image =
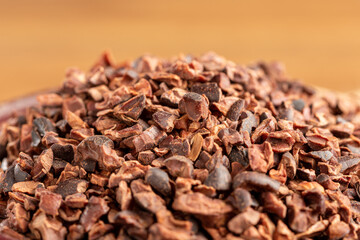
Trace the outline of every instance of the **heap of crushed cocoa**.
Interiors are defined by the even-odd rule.
[[[286,76],[282,65],[278,63],[259,63],[242,67],[213,53],[208,53],[200,57],[180,56],[170,61],[147,55],[130,62],[116,64],[106,52],[88,73],[73,68],[67,71],[64,83],[59,91],[37,96],[39,105],[27,109],[25,114],[15,114],[1,126],[0,143],[0,155],[3,169],[0,173],[0,234],[8,239],[122,239],[176,239],[180,240],[197,239],[358,239],[360,235],[360,107],[352,98],[331,93],[323,94]]]

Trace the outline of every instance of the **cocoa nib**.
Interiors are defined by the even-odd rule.
[[[37,189],[36,194],[35,194],[40,200],[39,205],[39,209],[40,209],[46,213],[46,214],[54,216],[58,215],[59,213],[58,211],[61,205],[62,201],[62,196],[59,194],[54,193],[44,189]]]
[[[203,94],[208,98],[210,102],[217,102],[220,100],[222,93],[221,89],[220,89],[216,83],[204,83],[202,84],[196,84],[191,87],[191,92],[194,92],[201,95]]]
[[[176,177],[184,177],[191,178],[192,176],[194,167],[193,166],[193,162],[187,158],[186,157],[177,155],[169,158],[164,161],[165,165],[169,171],[170,174]]]
[[[59,183],[55,191],[55,192],[59,194],[64,198],[69,195],[71,195],[77,193],[81,193],[85,192],[88,186],[88,182],[85,180],[80,179],[72,178]]]
[[[79,165],[85,169],[85,170],[90,172],[94,172],[97,165],[98,165],[100,169],[107,170],[118,168],[121,164],[122,160],[116,153],[113,149],[114,145],[112,140],[104,136],[92,136],[85,139],[78,145],[74,159],[74,163]]]
[[[234,177],[233,182],[233,188],[242,187],[251,190],[258,191],[262,191],[266,190],[268,191],[277,192],[278,191],[280,187],[280,183],[266,175],[262,173],[245,171],[238,174]]]
[[[133,195],[134,199],[139,206],[153,213],[155,213],[159,211],[160,210],[165,209],[165,202],[160,196],[156,194],[152,191],[150,186],[144,184],[143,180],[138,179],[138,180],[133,181],[130,186],[133,193]]]
[[[208,103],[206,99],[201,95],[196,93],[191,92],[186,94],[185,94],[179,103],[179,108],[182,113],[186,113],[191,121],[198,121],[202,118],[207,118],[208,114]]]
[[[233,218],[228,222],[228,227],[230,231],[236,234],[240,234],[242,233],[250,227],[257,224],[259,222],[260,218],[260,213],[256,211],[251,208],[249,208],[244,212],[239,214]]]
[[[204,183],[204,184],[215,188],[216,190],[223,191],[229,190],[231,186],[231,176],[227,168],[221,164],[216,167],[215,167],[213,171],[209,173],[209,175],[206,179]]]
[[[142,112],[145,107],[145,101],[146,97],[143,95],[139,95],[123,103],[122,103],[114,108],[114,115],[120,119],[122,119],[122,116],[125,115],[136,120],[139,118]]]
[[[59,90],[37,95],[38,105],[29,107],[23,112],[7,113],[7,119],[2,119],[0,126],[0,238],[13,239],[78,239],[125,240],[136,239],[213,240],[272,239],[360,239],[360,98],[312,88],[287,77],[283,64],[259,62],[249,65],[238,65],[214,53],[207,53],[202,56],[183,55],[169,60],[147,55],[132,61],[117,63],[107,51],[87,72],[72,68],[67,71],[63,85]]]
[[[176,198],[173,204],[173,208],[178,211],[181,211],[197,215],[209,216],[226,214],[231,211],[232,211],[232,207],[221,200],[208,198],[204,194],[198,193],[190,193],[188,194],[183,194]]]
[[[252,205],[253,200],[251,195],[250,192],[245,189],[240,188],[236,188],[228,199],[229,202],[240,211],[242,212],[244,210],[248,207]]]
[[[31,171],[32,179],[36,181],[41,180],[50,170],[52,166],[53,162],[53,151],[50,149],[45,149],[35,161],[35,163],[33,168]]]
[[[146,175],[145,176],[145,182],[149,184],[157,191],[165,196],[166,196],[170,195],[171,191],[171,186],[169,180],[168,174],[162,170],[161,170],[157,168],[152,168],[148,170]]]
[[[174,126],[174,121],[175,121],[177,117],[174,115],[170,113],[163,111],[158,111],[152,115],[153,120],[163,129],[167,132],[171,132],[173,130]]]
[[[269,168],[271,168],[274,162],[274,154],[271,146],[268,142],[264,142],[264,143],[260,145],[258,144],[253,144],[248,150],[249,163],[252,170],[266,173]]]
[[[40,238],[50,240],[59,240],[64,239],[67,233],[66,227],[64,227],[60,221],[54,218],[52,218],[48,217],[45,213],[39,210],[34,214],[33,219],[29,226],[30,230],[34,234],[36,238]]]
[[[356,165],[360,162],[360,158],[359,156],[349,155],[347,156],[343,156],[339,158],[338,159],[338,160],[341,165],[341,172],[343,172],[352,167]]]
[[[89,231],[99,219],[102,215],[106,214],[109,210],[109,208],[105,200],[98,197],[92,196],[89,200],[88,204],[85,209],[81,216],[80,221],[80,225],[81,223],[87,233]]]
[[[232,104],[227,113],[227,118],[228,118],[232,121],[237,121],[239,118],[245,106],[245,101],[242,99],[239,100]]]

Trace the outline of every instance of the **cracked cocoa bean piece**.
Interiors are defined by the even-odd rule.
[[[279,239],[290,240],[295,238],[295,237],[294,233],[290,230],[286,224],[280,220],[279,221],[278,219],[276,228],[274,232],[274,239],[278,240]]]
[[[177,108],[179,103],[182,98],[187,92],[186,90],[179,88],[174,88],[165,92],[161,95],[160,100],[163,104],[170,107]]]
[[[338,158],[338,161],[341,165],[341,172],[343,172],[352,167],[356,165],[360,162],[360,157],[358,156],[352,155],[348,155],[346,156],[342,156]]]
[[[20,182],[24,181],[29,180],[31,179],[31,175],[25,171],[22,170],[19,164],[16,164],[14,168],[14,177],[16,182]]]
[[[245,106],[245,101],[242,99],[239,100],[232,104],[227,113],[227,118],[231,120],[232,121],[238,121],[239,118]]]
[[[228,154],[230,154],[233,145],[238,145],[242,143],[243,142],[243,138],[239,132],[233,129],[229,128],[224,128],[219,131],[218,136],[221,140]]]
[[[91,136],[81,142],[77,147],[74,160],[75,164],[79,165],[89,172],[94,172],[97,165],[98,165],[100,169],[105,170],[112,170],[117,168],[121,166],[122,159],[118,156],[115,150],[113,149],[114,145],[113,141],[108,138],[104,136]]]
[[[240,129],[241,131],[245,131],[249,133],[251,136],[253,128],[256,128],[257,126],[257,121],[254,114],[250,111],[244,111],[240,116],[241,121],[241,125]]]
[[[39,107],[31,107],[22,113],[9,114],[9,119],[0,125],[0,157],[2,161],[0,173],[0,235],[12,239],[190,239],[359,239],[360,194],[359,180],[360,146],[359,103],[357,99],[329,92],[316,91],[301,83],[289,80],[280,63],[256,63],[249,66],[240,66],[213,53],[208,53],[200,57],[186,55],[169,61],[148,55],[139,58],[133,62],[115,63],[109,53],[104,53],[88,73],[74,68],[67,71],[64,83],[58,91],[39,95]]]
[[[287,152],[282,155],[281,163],[282,162],[284,164],[287,177],[291,179],[294,179],[295,175],[296,177],[297,164],[295,159],[291,153]]]
[[[325,203],[326,199],[325,195],[318,189],[315,188],[313,189],[306,190],[302,192],[302,195],[307,206],[308,206],[316,212],[321,213],[319,214],[324,214],[326,209]]]
[[[328,228],[328,233],[329,239],[341,239],[350,233],[350,226],[344,222],[340,220],[340,216],[338,214],[336,215],[331,217],[330,220],[330,225]]]
[[[68,162],[70,162],[74,159],[74,155],[75,149],[73,145],[69,144],[60,144],[56,143],[52,145],[51,148],[53,152],[54,158],[58,158],[64,160]]]
[[[200,84],[196,84],[191,87],[191,92],[194,92],[201,95],[203,94],[208,98],[210,102],[218,102],[220,99],[222,95],[222,92],[217,83],[204,83]]]
[[[193,92],[190,92],[185,94],[182,98],[179,103],[179,108],[181,113],[185,113],[188,115],[189,119],[196,122],[200,120],[201,118],[206,119],[208,115],[208,103],[206,99],[201,95]]]
[[[81,193],[73,193],[75,194],[67,195],[65,198],[64,202],[68,207],[75,208],[84,208],[88,202],[88,200],[85,194]]]
[[[273,151],[276,152],[286,152],[291,150],[296,141],[295,140],[290,132],[286,130],[282,130],[284,131],[279,131],[270,133],[267,139],[268,142],[270,142]]]
[[[217,165],[212,172],[210,172],[204,183],[205,185],[213,187],[217,190],[220,191],[225,191],[230,189],[231,187],[231,176],[227,168],[221,164]]]
[[[309,222],[305,209],[305,203],[301,196],[297,194],[292,194],[294,195],[288,196],[286,198],[286,204],[288,208],[288,222],[289,226],[292,230],[296,232],[301,232],[299,233],[306,231],[308,228]]]
[[[77,193],[83,193],[87,190],[88,186],[88,182],[86,180],[74,178],[71,178],[59,183],[57,186],[57,189],[56,187],[55,192],[59,194],[64,198],[69,195],[71,195]]]
[[[235,207],[241,212],[245,210],[248,207],[252,205],[253,200],[251,195],[250,192],[245,189],[240,188],[236,188],[233,192],[232,194],[227,200]]]
[[[268,138],[270,133],[271,133],[275,130],[276,124],[274,120],[270,118],[271,119],[266,119],[259,124],[256,128],[252,134],[251,138],[252,142],[256,143],[260,143],[267,139]]]
[[[319,236],[322,235],[322,234],[328,226],[329,225],[329,221],[327,220],[321,220],[323,221],[319,221],[314,224],[306,231],[302,233],[296,235],[297,238],[302,238],[309,237],[307,238]]]
[[[148,165],[151,164],[152,161],[155,160],[156,156],[152,151],[148,150],[146,151],[139,152],[138,159],[139,162],[144,165]]]
[[[189,139],[175,139],[170,142],[169,147],[170,150],[173,155],[179,155],[188,157],[190,153],[190,144],[188,140]]]
[[[266,142],[260,145],[258,144],[253,144],[248,150],[249,164],[252,170],[265,173],[271,168],[274,163],[274,154],[270,143]]]
[[[174,122],[177,118],[176,116],[170,113],[163,111],[158,111],[152,115],[153,120],[163,129],[167,132],[171,132],[173,130],[174,126]]]
[[[279,191],[280,185],[280,183],[263,173],[245,171],[240,173],[239,173],[234,177],[233,182],[233,188],[235,189],[238,187],[242,187],[246,189],[257,191],[262,191],[266,190],[268,191],[275,192]]]
[[[249,164],[248,153],[248,150],[245,148],[241,146],[242,147],[233,147],[229,155],[228,155],[230,162],[236,162],[240,163],[245,169]]]
[[[153,148],[162,140],[166,137],[166,132],[162,131],[157,127],[153,125],[152,125],[144,131],[139,135],[135,136],[132,141],[132,143],[134,147],[136,152],[139,152],[152,149]]]
[[[135,202],[142,208],[146,210],[155,214],[158,211],[166,209],[165,204],[165,200],[164,200],[158,195],[154,193],[149,185],[145,185],[143,181],[144,180],[139,179],[132,181],[132,182],[130,186]]]
[[[11,191],[13,185],[16,181],[15,180],[14,170],[14,166],[10,166],[5,172],[6,173],[2,176],[0,186],[1,191],[6,193],[7,192]]]
[[[25,193],[33,195],[35,193],[36,189],[40,188],[44,188],[44,184],[40,182],[30,181],[25,181],[21,182],[14,183],[11,190],[14,192],[18,192]]]
[[[27,232],[30,218],[30,213],[25,210],[21,204],[14,202],[9,202],[7,206],[6,213],[9,224],[8,222],[9,227],[21,233],[23,233]]]
[[[98,197],[92,196],[89,200],[87,205],[81,216],[80,220],[80,224],[83,226],[85,231],[88,232],[100,218],[102,216],[107,213],[110,209],[104,199]]]
[[[32,221],[29,225],[29,228],[31,232],[35,237],[39,239],[40,238],[48,240],[58,240],[65,239],[66,233],[67,235],[67,230],[60,221],[55,218],[50,218],[43,212],[39,210],[34,214]]]
[[[107,137],[114,141],[119,141],[126,138],[141,134],[143,130],[143,128],[140,124],[136,124],[132,126],[127,128],[124,128],[120,130],[108,129],[104,129],[103,134]]]
[[[33,131],[34,131],[40,135],[42,137],[44,136],[46,132],[56,132],[56,130],[54,124],[48,118],[44,117],[40,117],[33,120]]]
[[[35,161],[35,163],[33,168],[31,171],[31,175],[33,180],[37,181],[42,179],[50,170],[52,166],[53,162],[53,151],[50,149],[45,149]]]
[[[146,165],[143,165],[137,161],[125,161],[118,172],[116,173],[112,173],[109,178],[108,188],[109,187],[110,188],[117,187],[120,182],[123,181],[131,182],[133,180],[139,178],[143,178],[148,170],[149,170],[150,166]]]
[[[194,135],[191,141],[191,149],[189,155],[189,159],[193,161],[195,161],[199,156],[200,152],[201,152],[204,140],[200,133],[198,133]]]
[[[260,213],[256,211],[251,208],[248,208],[247,210],[242,213],[239,214],[230,220],[227,225],[230,231],[236,234],[240,234],[242,233],[250,227],[257,224],[259,222],[260,218]]]
[[[145,176],[145,182],[149,184],[158,192],[165,196],[169,196],[171,193],[171,186],[169,180],[170,180],[167,173],[164,171],[160,169],[156,168],[152,168],[148,170]]]
[[[42,188],[37,188],[35,191],[35,196],[40,199],[39,205],[39,209],[40,209],[47,214],[56,217],[59,213],[58,211],[61,205],[62,201],[62,196],[59,194],[54,193]]]
[[[121,205],[119,206],[121,210],[125,210],[129,209],[132,199],[131,191],[126,182],[124,181],[120,181],[118,185],[118,187],[115,191],[116,199],[116,201]]]
[[[274,214],[283,219],[287,216],[286,215],[287,209],[285,205],[274,193],[270,192],[263,192],[261,196],[263,202],[262,203],[264,210],[265,211]]]
[[[143,94],[138,96],[134,97],[125,102],[120,104],[114,108],[114,114],[117,118],[122,119],[121,115],[125,115],[133,119],[137,120],[140,116],[145,107],[145,102],[146,98]]]
[[[192,161],[185,157],[183,156],[177,155],[166,159],[164,162],[164,163],[168,170],[171,176],[178,177],[192,178],[193,170],[194,170],[193,163]]]
[[[33,167],[34,163],[34,161],[28,154],[21,152],[19,154],[19,158],[17,159],[17,163],[23,171],[30,172]]]
[[[309,169],[299,168],[297,170],[297,174],[298,178],[302,179],[303,180],[310,181],[314,181],[316,179],[316,175],[314,170],[313,169]]]
[[[228,213],[232,211],[232,207],[221,200],[217,199],[212,199],[208,197],[201,193],[189,193],[187,194],[183,194],[176,198],[173,203],[172,206],[175,210],[196,215],[209,216],[223,215]]]

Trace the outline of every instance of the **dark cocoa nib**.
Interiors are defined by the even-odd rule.
[[[208,114],[208,104],[205,98],[201,95],[196,93],[190,92],[185,94],[181,100],[180,99],[179,106],[180,112],[185,113],[187,114],[190,120],[194,121],[198,121],[202,118],[207,118]]]
[[[242,99],[241,99],[232,104],[229,110],[228,109],[227,118],[228,118],[232,121],[237,121],[239,118],[243,109],[244,109],[245,105],[245,101]]]
[[[222,93],[221,89],[219,88],[217,83],[204,83],[202,84],[196,84],[191,87],[191,91],[197,93],[201,95],[203,94],[208,98],[210,102],[217,102],[220,100]]]
[[[37,97],[39,104],[26,110],[25,114],[15,113],[0,125],[0,227],[0,239],[35,239],[66,240],[85,239],[120,240],[141,239],[157,240],[254,239],[262,240],[325,239],[360,239],[360,102],[356,97],[315,90],[286,76],[283,65],[279,63],[256,63],[249,66],[239,66],[211,52],[199,57],[188,55],[167,61],[147,54],[132,62],[116,64],[109,53],[104,53],[88,73],[72,68],[66,72],[64,84],[57,92],[42,94]]]
[[[170,195],[171,191],[170,178],[169,180],[168,174],[164,171],[160,169],[156,168],[150,168],[145,176],[145,182],[149,184],[157,191],[165,196],[166,196]]]

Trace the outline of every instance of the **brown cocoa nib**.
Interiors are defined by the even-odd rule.
[[[165,165],[172,176],[178,177],[182,177],[191,178],[192,176],[194,167],[193,166],[193,162],[184,156],[176,155],[177,156],[173,156],[165,160]]]
[[[31,171],[32,179],[36,181],[41,180],[50,170],[52,166],[53,162],[53,151],[50,149],[45,149],[35,161],[35,163],[33,168]]]
[[[64,198],[69,195],[71,195],[77,193],[84,193],[86,190],[88,186],[88,182],[86,180],[80,179],[73,178],[60,182],[56,187],[55,192],[59,194]]]
[[[256,191],[260,191],[260,192],[265,190],[275,192],[279,191],[280,185],[280,183],[263,173],[245,171],[245,172],[238,173],[234,178],[233,181],[233,188],[242,187],[247,189]]]
[[[357,98],[311,88],[286,76],[283,64],[258,62],[247,66],[237,64],[213,53],[207,53],[199,57],[184,55],[168,60],[149,55],[145,55],[131,62],[116,63],[109,53],[104,53],[88,72],[73,68],[66,72],[64,83],[59,90],[37,95],[38,104],[27,109],[24,114],[14,113],[0,125],[0,158],[2,168],[0,172],[0,235],[7,239],[79,239],[127,240],[134,239],[164,240],[168,239],[185,240],[301,239],[360,239],[360,102]]]
[[[216,199],[212,199],[200,193],[189,193],[187,194],[183,194],[176,198],[175,199],[173,205],[172,205],[175,210],[180,211],[191,214],[205,216],[212,216],[223,215],[228,213],[232,211],[232,207],[221,200]]]
[[[145,176],[145,182],[151,185],[153,189],[157,191],[162,194],[162,195],[167,196],[171,194],[171,186],[169,180],[170,180],[168,174],[164,171],[160,169],[156,168],[152,168],[148,170]]]
[[[217,83],[204,83],[202,84],[196,84],[191,87],[191,91],[197,93],[201,95],[203,94],[208,98],[210,102],[217,102],[220,100],[222,93],[221,89],[219,88]]]
[[[146,97],[144,95],[140,95],[135,97],[134,97],[127,101],[123,103],[122,103],[114,108],[114,114],[117,118],[122,119],[121,115],[122,116],[125,115],[136,120],[139,118],[142,112],[145,107],[145,101]]]
[[[40,209],[46,213],[46,214],[54,216],[56,216],[60,213],[58,211],[61,205],[62,201],[62,196],[59,194],[54,193],[49,191],[45,189],[37,189],[35,195],[40,200],[39,205],[39,209]]]
[[[163,111],[158,111],[152,115],[153,120],[163,129],[167,132],[171,132],[173,130],[174,126],[174,121],[175,121],[177,117],[174,115],[170,113]]]
[[[180,101],[179,104],[179,108],[181,113],[186,113],[191,121],[198,121],[202,118],[207,118],[208,114],[208,100],[203,96],[199,94],[191,92],[187,93],[186,93]]]
[[[260,213],[256,211],[255,211],[251,208],[247,208],[247,210],[237,215],[229,221],[227,226],[230,231],[236,234],[240,234],[247,230],[252,226],[257,224],[259,222],[260,218]]]
[[[63,226],[62,222],[56,219],[57,218],[52,218],[48,216],[43,212],[39,209],[34,215],[32,220],[30,224],[29,223],[29,228],[32,234],[38,239],[38,238],[50,240],[54,239],[58,240],[65,239],[65,237],[67,233],[66,227]]]
[[[79,165],[89,172],[94,172],[97,165],[98,165],[100,169],[109,170],[117,168],[121,166],[122,159],[118,156],[113,148],[114,145],[112,140],[104,136],[92,136],[85,139],[78,145],[74,160],[75,164]]]
[[[81,216],[80,221],[80,225],[81,223],[87,233],[90,230],[99,219],[99,218],[105,214],[109,211],[109,208],[105,200],[98,197],[92,196],[89,200],[89,201]]]

